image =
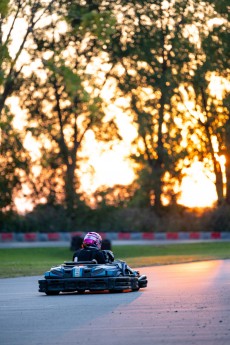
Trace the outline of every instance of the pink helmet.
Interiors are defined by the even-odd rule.
[[[88,232],[84,238],[83,243],[83,245],[84,247],[91,246],[98,248],[96,249],[101,249],[102,239],[100,235],[98,233],[94,232],[89,232],[89,234]]]

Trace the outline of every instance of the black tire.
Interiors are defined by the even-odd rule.
[[[139,291],[140,288],[139,287],[137,288],[133,288],[132,291],[134,292]]]
[[[85,292],[85,290],[83,289],[79,290],[77,290],[78,294],[84,294]]]
[[[83,242],[83,238],[80,236],[73,236],[71,240],[70,249],[70,250],[75,251],[76,251],[81,248]]]
[[[122,289],[116,290],[117,289],[112,289],[108,291],[111,293],[121,293],[124,291]]]
[[[103,239],[102,242],[101,249],[104,250],[112,250],[112,248],[111,241],[108,239]]]
[[[50,296],[59,295],[60,291],[46,291],[46,295]]]

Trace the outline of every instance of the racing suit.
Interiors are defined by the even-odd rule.
[[[100,250],[94,247],[90,247],[79,249],[73,254],[73,261],[77,262],[78,261],[91,261],[94,259],[96,260],[98,264],[103,264],[111,262],[114,260],[114,257],[112,252],[107,250]]]

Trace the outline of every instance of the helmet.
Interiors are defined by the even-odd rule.
[[[94,232],[89,232],[89,234],[88,232],[84,238],[83,243],[83,245],[84,247],[91,246],[98,248],[96,249],[101,249],[102,239],[100,235],[98,233]]]

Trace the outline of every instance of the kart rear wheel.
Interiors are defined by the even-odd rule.
[[[55,295],[59,295],[60,291],[46,291],[46,293],[45,291],[46,295],[50,296]]]
[[[80,289],[76,291],[79,293],[77,294],[84,294],[85,292],[85,290],[84,289]]]

